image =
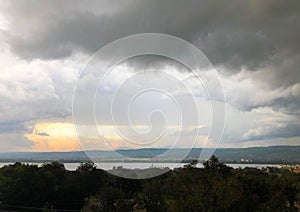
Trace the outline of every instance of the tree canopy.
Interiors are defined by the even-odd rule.
[[[266,171],[252,168],[238,169],[233,169],[220,162],[217,157],[213,156],[204,163],[204,168],[197,168],[194,162],[183,168],[177,168],[155,178],[140,180],[125,179],[117,177],[95,167],[93,163],[81,164],[76,171],[69,171],[65,169],[64,165],[57,162],[49,163],[40,166],[17,163],[0,168],[0,210],[25,211],[141,211],[295,211],[299,210],[300,190],[300,175],[287,171],[280,170],[270,173]]]

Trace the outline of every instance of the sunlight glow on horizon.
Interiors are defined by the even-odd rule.
[[[31,133],[25,133],[24,136],[27,139],[33,142],[32,148],[18,148],[17,151],[40,152],[49,152],[78,151],[82,151],[73,123],[65,122],[40,122],[33,125]],[[137,148],[146,148],[149,146],[141,146],[132,144],[127,142],[120,136],[118,134],[114,126],[110,125],[101,125],[103,136],[109,144],[102,141],[104,147],[102,149]],[[87,128],[86,134],[82,136],[84,136],[85,140],[84,142],[88,142],[92,151],[94,146],[99,146],[99,143],[101,143],[101,138],[97,135],[91,135],[89,132],[88,126],[84,126]],[[191,126],[186,129],[191,130],[195,128],[202,128],[206,126]],[[167,126],[175,132],[180,126]],[[136,128],[145,129],[150,126],[137,125]],[[206,140],[207,137],[201,135],[201,140]],[[155,146],[155,144],[148,147],[166,147],[164,146]],[[119,126],[125,128],[128,126]],[[106,147],[110,146],[110,148]]]

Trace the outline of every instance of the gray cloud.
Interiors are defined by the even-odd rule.
[[[122,1],[109,4],[105,1],[91,1],[83,3],[82,1],[45,1],[41,2],[31,1],[6,2],[0,9],[9,23],[8,29],[3,32],[4,39],[15,53],[24,58],[31,59],[37,58],[48,59],[67,57],[75,52],[82,51],[92,54],[104,45],[116,39],[137,33],[154,32],[172,34],[195,44],[207,55],[214,65],[225,67],[226,72],[233,73],[238,72],[244,67],[250,70],[264,70],[257,73],[257,78],[263,79],[265,83],[280,86],[292,85],[300,79],[298,68],[300,53],[300,31],[297,26],[300,21],[300,4],[295,0],[285,2],[276,0],[258,1],[238,1],[234,0],[226,1],[191,1],[187,2],[166,0],[140,1],[133,0],[125,3]]]
[[[26,149],[27,148],[33,146],[34,143],[25,138],[24,135],[16,132],[17,133],[1,133],[0,140],[0,152],[20,151],[22,151],[22,148]]]
[[[246,133],[244,133],[243,138],[246,140],[253,140],[272,139],[278,137],[284,138],[295,137],[300,136],[300,132],[299,130],[300,126],[299,121],[299,117],[279,112],[274,110],[270,108],[265,107],[261,108],[254,109],[250,112],[254,115],[252,116],[253,120],[253,124],[252,127],[248,128]]]
[[[25,132],[27,131],[27,129],[23,122],[20,122],[14,121],[12,122],[0,122],[0,133],[8,133],[6,132],[13,133],[22,131]]]
[[[71,60],[45,62],[37,60],[30,62],[24,61],[14,57],[12,55],[0,53],[1,63],[2,67],[1,71],[0,84],[0,133],[3,132],[21,131],[26,128],[26,123],[32,121],[50,118],[63,118],[71,115],[71,104],[73,89],[79,74],[79,70],[75,68],[77,64]]]
[[[229,140],[238,139],[249,129],[253,129],[245,140],[256,140],[260,138],[287,137],[299,136],[298,132],[299,126],[295,123],[299,120],[300,96],[300,31],[298,26],[300,22],[300,3],[296,0],[286,2],[277,0],[255,1],[241,1],[237,0],[221,1],[203,1],[193,0],[189,1],[165,0],[136,0],[111,2],[103,1],[39,1],[24,0],[0,2],[0,36],[11,52],[22,59],[14,61],[23,68],[16,71],[6,70],[7,74],[0,77],[0,117],[2,121],[0,125],[0,133],[22,131],[27,121],[34,120],[69,116],[71,112],[71,97],[74,85],[78,76],[78,66],[67,60],[74,60],[73,56],[81,53],[90,55],[106,44],[119,38],[133,34],[150,32],[165,33],[180,37],[194,44],[204,52],[221,73],[229,105],[247,113],[255,108],[271,107],[281,114],[288,114],[290,119],[280,121],[280,127],[271,125],[272,130],[250,126],[244,126],[241,122],[238,130],[235,123],[245,116],[234,111],[236,115],[233,126],[229,128]],[[145,58],[140,57],[128,63],[136,68],[162,67],[166,63],[171,66],[178,66],[169,59],[154,56]],[[204,76],[205,80],[209,81],[209,77]],[[277,113],[271,117],[278,117]]]
[[[37,132],[36,130],[35,135],[48,137],[49,136],[51,135],[45,132]]]
[[[185,39],[198,45],[217,63],[233,65],[244,65],[255,67],[279,50],[292,54],[299,53],[299,32],[296,27],[300,17],[299,13],[300,6],[297,1],[284,2],[280,1],[237,1],[233,0],[229,2],[209,1],[191,1],[187,2],[166,0],[162,1],[156,0],[152,1],[131,1],[127,4],[119,2],[122,6],[118,6],[102,1],[90,1],[83,4],[82,1],[66,1],[62,3],[58,1],[51,1],[35,2],[21,1],[16,4],[12,1],[3,7],[3,11],[6,15],[14,29],[20,33],[12,33],[8,40],[14,50],[22,56],[32,58],[38,57],[49,58],[67,56],[76,48],[93,52],[105,44],[118,38],[135,33],[154,32],[168,33]]]

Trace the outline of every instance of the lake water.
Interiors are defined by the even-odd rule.
[[[182,167],[188,163],[178,163],[180,164],[174,163],[119,163],[115,162],[111,163],[106,162],[108,163],[95,163],[96,167],[98,168],[106,170],[110,170],[114,168],[121,167],[131,169],[139,168],[142,169],[151,168],[149,167],[163,168],[167,167],[173,169],[173,168]],[[278,164],[225,164],[227,165],[234,168],[243,168],[247,167],[256,168],[260,169],[266,167],[276,167],[280,165]],[[65,168],[68,170],[76,170],[80,163],[64,163]],[[6,165],[12,164],[14,163],[0,163],[0,168]],[[200,163],[196,165],[196,166],[200,168],[204,166]],[[30,164],[36,164],[40,166],[44,163],[27,163]]]

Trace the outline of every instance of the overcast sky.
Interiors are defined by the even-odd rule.
[[[80,77],[80,73],[92,55],[103,46],[122,37],[140,33],[162,33],[172,35],[188,41],[200,49],[207,57],[218,72],[223,87],[227,102],[226,125],[220,147],[238,147],[280,145],[300,145],[300,5],[299,0],[283,1],[276,0],[254,1],[231,0],[227,1],[196,0],[185,1],[167,0],[91,1],[37,1],[26,0],[22,1],[0,1],[0,151],[59,151],[80,150],[80,146],[76,138],[72,121],[72,97],[75,85]],[[107,96],[119,85],[123,79],[141,70],[152,70],[147,76],[139,80],[145,85],[149,79],[158,78],[158,86],[166,85],[164,76],[153,72],[153,70],[163,70],[170,75],[184,78],[190,71],[177,62],[162,57],[146,56],[131,59],[122,63],[111,72],[107,86]],[[197,95],[197,101],[201,107],[201,126],[190,125],[181,131],[186,137],[177,143],[179,147],[186,147],[195,133],[195,129],[203,129],[199,140],[206,138],[205,133],[211,122],[209,102],[202,94],[202,88],[190,82]],[[165,102],[163,97],[153,92],[140,99],[135,106],[135,116],[141,118],[155,106],[166,107],[172,118],[177,109]],[[121,139],[112,127],[112,123],[104,118],[107,114],[98,114],[105,135],[113,148],[137,147]],[[168,137],[150,147],[169,146],[173,136],[177,134],[178,119],[174,118],[169,124]],[[98,146],[93,146],[95,139],[89,132],[89,126],[84,126],[86,130],[84,136],[92,149]],[[207,83],[211,82],[211,73],[208,69],[201,74],[202,80]],[[136,127],[144,130],[140,119],[136,119]],[[123,123],[119,128],[127,132],[129,126]],[[181,110],[190,111],[188,100]],[[151,104],[156,101],[146,101],[155,98],[160,98],[160,104]],[[119,106],[126,102],[124,95],[119,101]],[[178,92],[182,102],[186,94]],[[217,141],[209,140],[210,145],[215,145]],[[156,122],[165,123],[158,117]],[[131,88],[129,82],[126,89]],[[197,146],[201,147],[201,140]]]

